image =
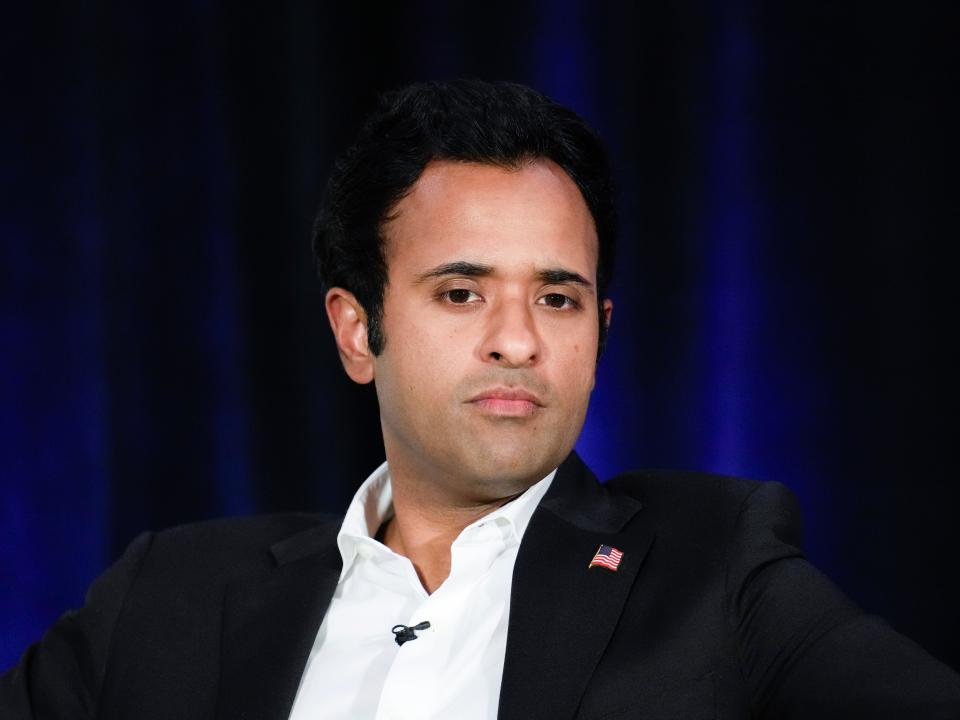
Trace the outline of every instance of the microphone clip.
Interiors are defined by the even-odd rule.
[[[400,647],[406,642],[417,638],[415,631],[424,630],[430,627],[429,621],[424,621],[412,626],[408,626],[400,624],[394,626],[391,631],[394,633],[396,642]]]

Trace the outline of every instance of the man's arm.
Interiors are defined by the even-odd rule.
[[[0,716],[5,720],[77,720],[94,716],[110,651],[113,632],[128,592],[136,577],[152,541],[152,534],[143,534],[133,542],[119,561],[95,581],[88,592],[85,607],[63,615],[38,643],[31,646],[23,655],[19,664],[0,677]]]
[[[799,514],[794,496],[783,486],[772,482],[762,485],[744,501],[728,556],[727,598],[728,615],[737,638],[743,674],[751,688],[759,716],[773,718],[908,718],[912,720],[960,718],[960,677],[913,642],[892,630],[883,620],[863,613],[799,553]]]

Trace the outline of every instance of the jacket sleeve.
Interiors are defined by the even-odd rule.
[[[737,644],[743,674],[751,690],[757,717],[790,720],[804,718],[851,718],[931,720],[960,720],[960,676],[878,618],[865,614],[805,559],[800,551],[800,524],[796,498],[779,483],[764,483],[751,493],[742,505],[727,556],[727,612]]]
[[[91,585],[83,608],[67,612],[47,632],[42,639],[26,650],[18,664],[0,677],[0,717],[4,720],[79,720],[93,717],[109,656],[113,632],[128,592],[136,577],[152,541],[151,534],[143,534],[132,543],[119,561],[110,568]]]

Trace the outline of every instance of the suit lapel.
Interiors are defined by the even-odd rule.
[[[270,548],[277,565],[264,575],[235,582],[227,588],[224,604],[221,676],[216,717],[223,719],[287,718],[316,635],[337,584],[341,567],[341,559],[335,540],[339,523],[332,523],[306,531]]]
[[[630,521],[640,509],[639,502],[626,496],[613,500],[574,453],[559,469],[551,488],[532,518],[524,536],[514,569],[508,634],[498,717],[502,720],[557,719],[573,717],[591,675],[605,649],[654,536],[651,529]],[[600,544],[612,545],[624,553],[617,571],[587,567]]]

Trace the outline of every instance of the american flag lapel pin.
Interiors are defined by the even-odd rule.
[[[587,568],[602,567],[612,571],[617,571],[623,556],[623,552],[609,545],[601,544]]]

